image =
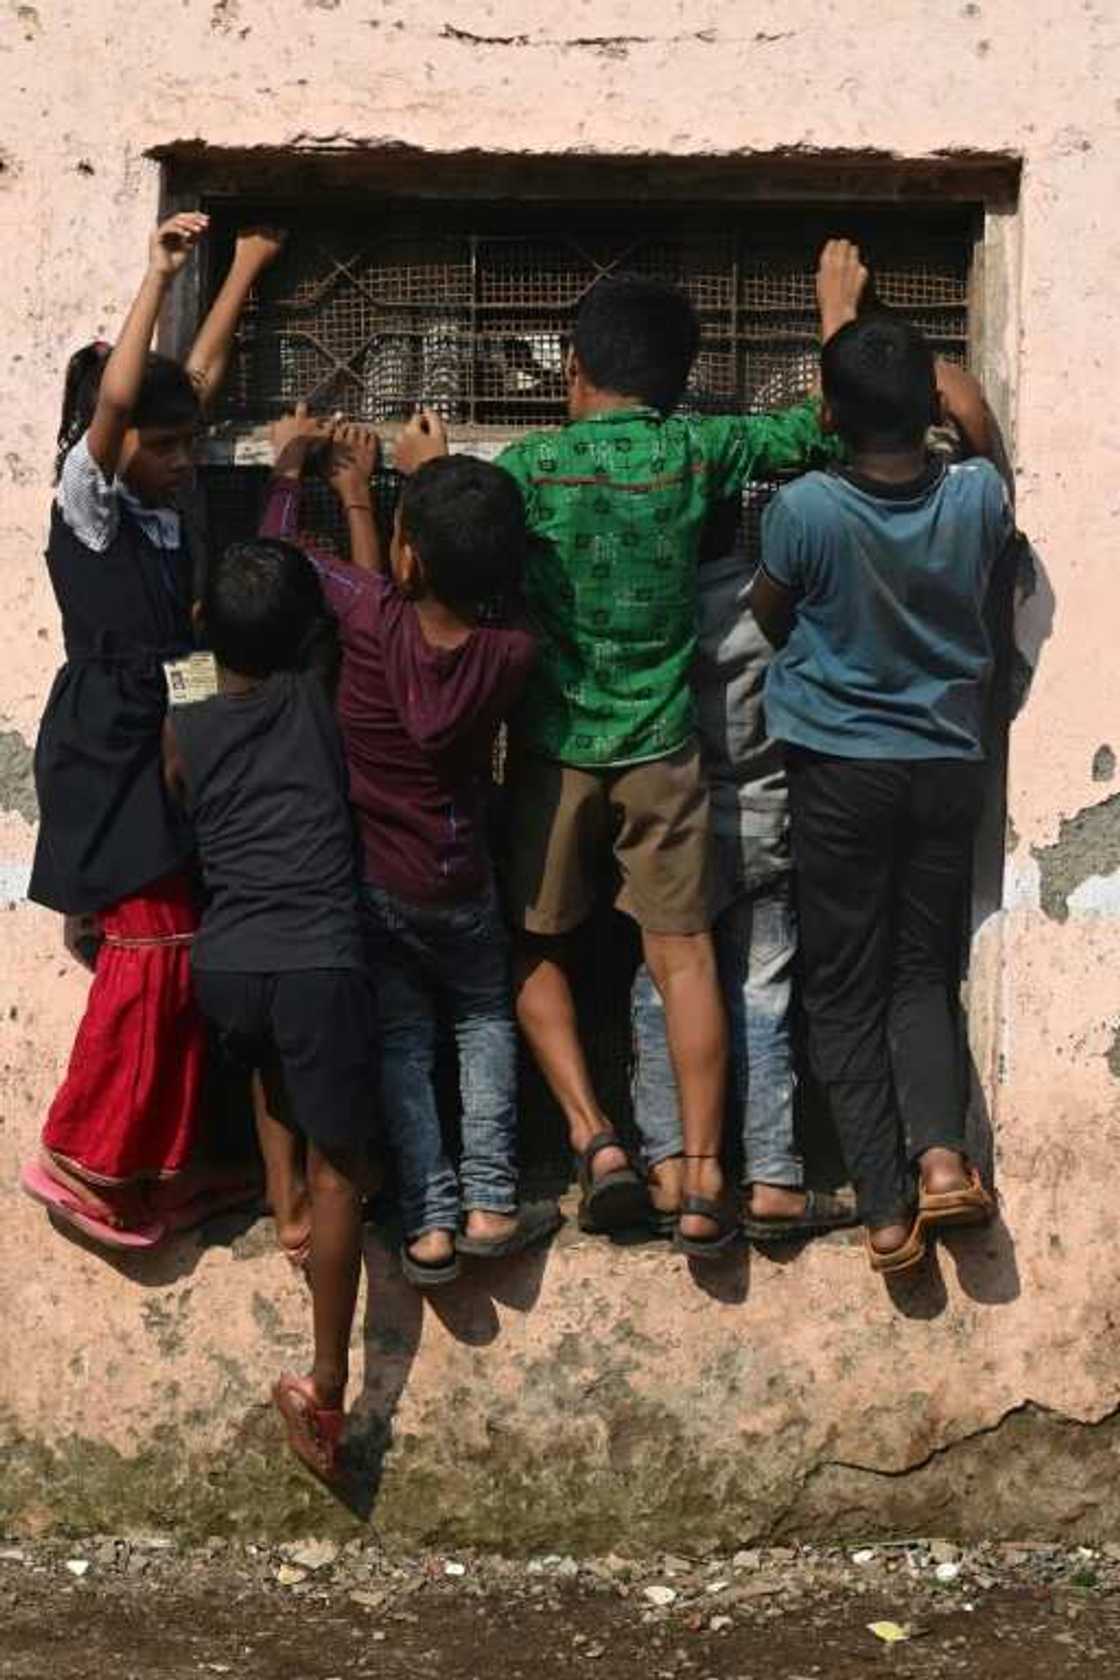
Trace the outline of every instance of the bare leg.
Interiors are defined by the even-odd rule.
[[[727,1070],[727,1031],[712,939],[709,934],[681,935],[643,932],[644,957],[663,1000],[670,1054],[677,1082],[684,1146],[684,1194],[720,1199],[725,1184],[719,1157],[722,1141]],[[702,1241],[711,1236],[713,1222],[698,1214],[681,1219],[681,1234]]]
[[[300,1255],[305,1253],[310,1234],[311,1214],[304,1168],[304,1146],[302,1138],[286,1121],[286,1105],[278,1070],[268,1069],[253,1073],[252,1096],[257,1136],[265,1167],[266,1195],[275,1220],[278,1243],[287,1255]]]
[[[514,945],[514,985],[518,1021],[552,1093],[565,1115],[572,1149],[581,1155],[595,1134],[615,1129],[597,1101],[579,1037],[575,1006],[567,973],[562,961],[563,940],[521,934]],[[592,1164],[594,1178],[622,1169],[628,1164],[623,1149],[602,1149]]]
[[[360,1164],[340,1155],[333,1161],[315,1146],[308,1144],[308,1177],[311,1205],[311,1279],[315,1351],[311,1379],[317,1405],[326,1408],[342,1407],[349,1370],[349,1348],[359,1282],[361,1255],[361,1195],[358,1184],[361,1173]]]

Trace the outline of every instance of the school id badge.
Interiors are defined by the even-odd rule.
[[[197,652],[182,658],[164,662],[163,667],[167,685],[169,704],[174,707],[197,703],[215,695],[218,689],[216,663],[212,653]]]

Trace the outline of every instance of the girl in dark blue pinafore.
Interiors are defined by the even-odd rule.
[[[47,561],[62,620],[66,659],[53,684],[39,734],[35,764],[41,821],[29,897],[73,919],[92,920],[100,940],[90,994],[65,1080],[50,1109],[39,1158],[24,1169],[23,1186],[57,1216],[110,1247],[147,1247],[214,1208],[215,1193],[192,1183],[187,1170],[197,1141],[205,1035],[191,989],[189,955],[197,914],[189,867],[193,848],[189,827],[165,793],[159,756],[168,695],[164,664],[191,651],[193,579],[176,500],[192,470],[194,439],[208,399],[223,375],[238,314],[253,280],[279,248],[279,237],[256,234],[239,240],[233,267],[185,367],[148,350],[163,298],[208,223],[204,215],[171,217],[153,236],[147,273],[115,347],[94,343],[72,358],[67,375]]]

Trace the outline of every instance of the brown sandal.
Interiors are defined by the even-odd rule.
[[[870,1266],[873,1272],[883,1275],[897,1275],[905,1272],[920,1264],[925,1258],[927,1250],[921,1215],[915,1217],[907,1238],[895,1249],[887,1251],[878,1251],[872,1245],[869,1231],[865,1229],[865,1243]]]
[[[966,1186],[956,1190],[935,1193],[919,1188],[919,1220],[924,1227],[974,1226],[988,1223],[995,1215],[994,1199],[984,1186],[976,1168],[969,1163],[966,1167],[968,1182]]]

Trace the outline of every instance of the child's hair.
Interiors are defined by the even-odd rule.
[[[690,299],[677,288],[635,276],[604,277],[587,293],[577,311],[571,344],[588,379],[601,390],[634,397],[666,414],[676,407],[683,394],[700,344],[700,322]]]
[[[184,367],[172,359],[151,351],[148,357],[137,400],[129,422],[137,428],[192,426],[199,422],[201,411],[198,390]],[[55,469],[56,482],[67,455],[91,424],[105,367],[113,347],[104,341],[96,341],[85,346],[71,357],[66,372],[62,413],[58,435]]]
[[[202,602],[206,634],[217,661],[229,671],[261,679],[281,670],[316,670],[328,676],[337,637],[335,622],[328,611],[318,573],[301,548],[279,539],[261,538],[232,544],[209,564]]]
[[[401,532],[420,557],[428,587],[436,598],[450,605],[477,607],[517,590],[520,584],[526,545],[526,522],[521,493],[514,479],[499,467],[463,454],[432,459],[405,481],[400,499]]]
[[[838,330],[823,347],[821,362],[823,392],[839,432],[851,446],[902,449],[918,446],[937,415],[936,380],[933,352],[918,328],[894,313],[878,313],[864,316]]]

